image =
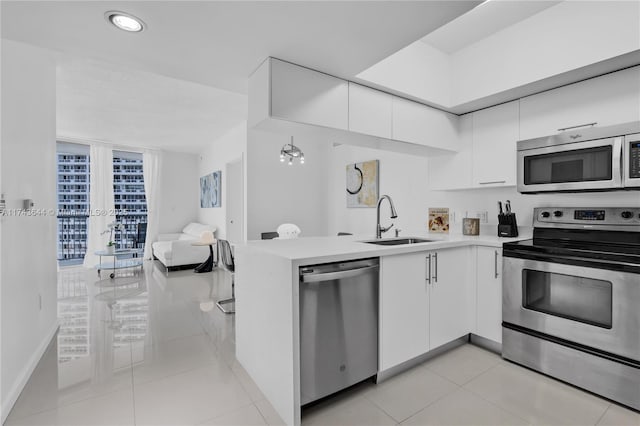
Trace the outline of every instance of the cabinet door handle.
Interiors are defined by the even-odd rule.
[[[499,275],[498,270],[498,252],[496,249],[494,252],[495,255],[494,260],[494,270],[495,276],[493,277],[497,279]]]
[[[426,280],[428,284],[431,284],[431,254],[430,254],[424,259],[426,259],[426,263],[427,271],[425,280]]]
[[[479,185],[499,184],[503,184],[506,183],[506,180],[502,180],[498,181],[493,181],[479,182]]]
[[[435,266],[434,271],[435,269],[435,273],[433,277],[434,281],[434,283],[437,283],[438,281],[438,259],[437,252],[433,254]]]

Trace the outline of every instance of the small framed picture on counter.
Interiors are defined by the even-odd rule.
[[[438,233],[449,233],[449,208],[429,208],[428,213],[428,228],[429,232]]]

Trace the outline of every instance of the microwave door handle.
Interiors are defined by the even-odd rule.
[[[623,158],[623,150],[622,137],[616,137],[613,142],[613,164],[612,177],[614,182],[621,186],[622,186],[623,180],[622,164]]]

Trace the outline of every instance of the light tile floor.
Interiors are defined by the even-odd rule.
[[[98,287],[96,273],[79,268],[62,270],[58,278],[60,332],[44,356],[4,425],[279,425],[283,422],[235,358],[234,316],[223,315],[211,301],[230,296],[229,275],[220,270],[205,274],[196,274],[189,270],[170,273],[168,278],[158,265],[148,262],[142,275],[116,280],[130,284],[116,287]],[[507,362],[492,353],[471,345],[463,345],[378,385],[366,382],[303,412],[303,425],[509,425],[532,424],[555,425],[640,425],[640,414],[544,376]]]

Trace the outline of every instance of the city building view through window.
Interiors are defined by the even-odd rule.
[[[82,263],[87,247],[87,237],[90,202],[90,168],[89,147],[85,145],[59,142],[57,152],[57,167],[58,239],[57,256],[60,266],[78,265]],[[141,154],[121,151],[113,151],[113,172],[115,221],[124,225],[124,230],[115,233],[114,238],[117,248],[142,248],[146,235],[146,224],[147,212]]]

